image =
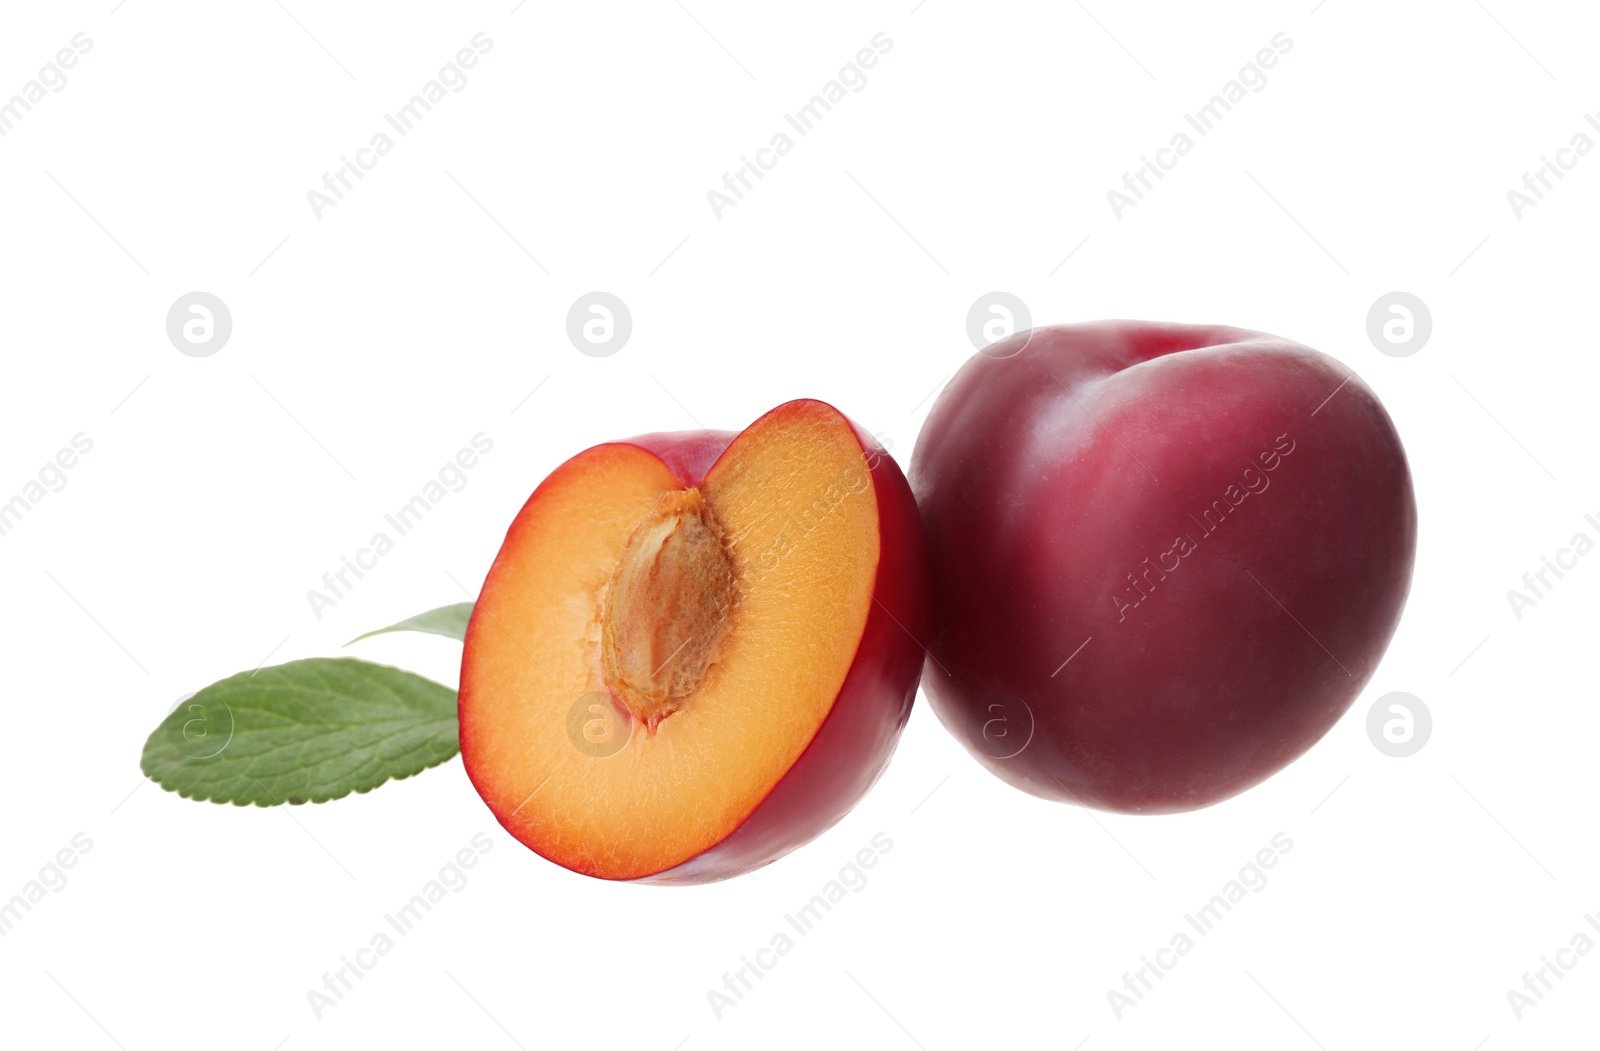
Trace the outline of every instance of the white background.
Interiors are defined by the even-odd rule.
[[[1585,560],[1518,621],[1505,596],[1600,511],[1594,476],[1594,251],[1600,159],[1586,158],[1519,219],[1505,197],[1599,107],[1593,14],[1578,4],[1316,2],[740,5],[729,2],[355,4],[103,1],[8,7],[0,41],[0,97],[17,90],[79,31],[94,43],[69,76],[0,141],[4,385],[0,499],[10,499],[78,431],[95,447],[0,545],[7,685],[0,898],[16,893],[78,832],[94,846],[0,943],[0,1030],[7,1045],[96,1048],[675,1047],[1551,1048],[1593,1043],[1600,953],[1587,956],[1519,1022],[1506,996],[1600,911],[1593,803],[1597,557]],[[1229,323],[1284,334],[1339,357],[1385,399],[1411,455],[1421,520],[1415,587],[1385,662],[1350,712],[1303,760],[1244,796],[1186,817],[1098,815],[1020,795],[977,767],[919,702],[889,772],[832,832],[756,876],[689,890],[611,885],[566,873],[500,831],[455,761],[368,795],[291,811],[194,804],[140,780],[142,741],[181,695],[260,662],[332,654],[354,634],[475,592],[513,513],[549,469],[590,444],[647,430],[742,426],[792,397],[822,397],[889,439],[904,464],[935,388],[969,355],[967,308],[995,288],[1021,296],[1038,324],[1119,316]],[[480,430],[495,451],[337,607],[314,618],[305,595]],[[495,844],[470,877],[320,1022],[305,996],[480,830]],[[1279,831],[1294,842],[1269,879],[1119,1021],[1106,996]],[[479,31],[494,43],[475,70],[340,203],[317,218],[305,196]],[[1280,31],[1294,48],[1144,201],[1117,219],[1105,195]],[[719,1021],[705,997],[879,831],[894,842],[871,876]],[[880,31],[893,50],[741,203],[716,218],[705,196]],[[583,356],[565,336],[568,306],[596,288],[628,302],[634,333],[614,357]],[[164,332],[168,307],[199,288],[232,308],[232,339],[211,358],[181,356]],[[1432,339],[1410,358],[1381,355],[1365,335],[1368,307],[1398,288],[1432,308]],[[1364,729],[1374,699],[1403,689],[1432,709],[1433,737],[1405,760],[1380,754]],[[362,643],[359,654],[454,681],[459,645],[404,634]]]

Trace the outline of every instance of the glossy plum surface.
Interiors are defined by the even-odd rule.
[[[910,477],[928,532],[935,602],[924,684],[939,719],[991,772],[1034,795],[1118,811],[1156,813],[1202,808],[1251,787],[1301,755],[1338,720],[1371,677],[1396,627],[1411,582],[1417,515],[1406,458],[1394,426],[1372,391],[1337,360],[1288,340],[1234,328],[1111,321],[1021,332],[973,357],[942,393],[920,433]]]

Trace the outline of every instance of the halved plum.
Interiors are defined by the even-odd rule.
[[[817,836],[849,811],[884,770],[909,714],[920,675],[928,590],[920,522],[906,479],[878,443],[828,404],[802,399],[775,408],[742,432],[658,434],[595,446],[564,463],[537,488],[511,526],[482,590],[467,632],[460,688],[460,744],[468,776],[502,825],[529,848],[574,871],[606,879],[678,883],[708,882],[750,872]]]

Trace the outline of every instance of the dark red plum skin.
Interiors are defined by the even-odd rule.
[[[1337,360],[1281,337],[1236,328],[1105,320],[1021,332],[973,357],[942,392],[918,438],[910,475],[930,547],[934,598],[923,687],[938,718],[992,773],[1033,795],[1127,813],[1172,813],[1211,805],[1252,787],[1303,754],[1337,722],[1372,676],[1400,618],[1412,576],[1417,522],[1410,470],[1393,422],[1368,386]]]

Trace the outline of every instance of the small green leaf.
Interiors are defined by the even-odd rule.
[[[144,773],[164,788],[187,798],[257,806],[325,801],[374,788],[389,780],[408,777],[450,759],[459,749],[455,690],[398,668],[352,659],[315,658],[244,672],[212,684],[181,703],[147,739],[140,763]]]
[[[386,627],[365,633],[348,642],[346,646],[380,634],[403,631],[412,631],[432,634],[463,641],[474,604],[466,602],[441,607],[419,614]]]

